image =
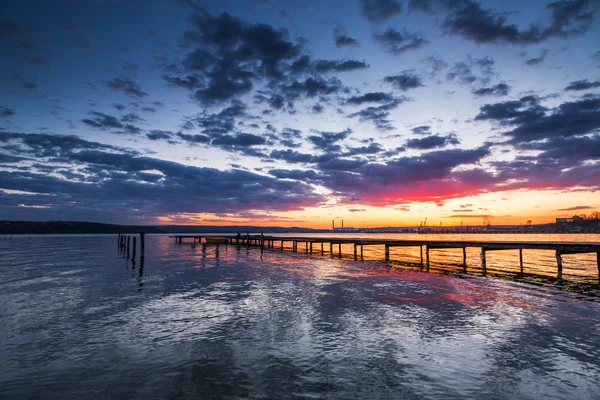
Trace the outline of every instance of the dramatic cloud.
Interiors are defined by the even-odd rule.
[[[119,121],[116,117],[98,112],[91,112],[88,114],[94,118],[87,118],[82,120],[82,122],[91,127],[97,129],[106,130],[119,129],[121,130],[111,132],[115,133],[136,134],[141,133],[141,129],[133,124],[127,123],[128,122],[144,121],[143,119],[134,114],[127,114]]]
[[[337,143],[347,138],[352,131],[349,128],[344,131],[338,132],[333,132],[315,131],[316,135],[308,136],[308,140],[314,144],[315,149],[321,150],[325,152],[338,152],[342,149]]]
[[[541,52],[540,56],[531,58],[526,60],[525,63],[530,66],[535,66],[541,64],[545,59],[549,52],[549,51],[545,49]]]
[[[406,142],[405,146],[408,148],[413,149],[430,150],[436,148],[444,147],[448,145],[456,145],[461,144],[455,134],[449,134],[445,136],[437,135],[433,135],[422,138],[411,139]]]
[[[473,0],[443,1],[448,7],[448,14],[441,26],[446,33],[460,36],[478,43],[503,43],[525,45],[539,43],[554,37],[566,37],[584,34],[591,26],[599,9],[599,3],[595,0],[566,0],[549,3],[546,8],[551,13],[549,25],[542,27],[532,24],[528,28],[522,29],[516,25],[506,23],[506,16],[489,9],[483,9],[479,3]]]
[[[410,33],[404,29],[402,32],[390,28],[382,32],[375,32],[373,35],[374,39],[381,44],[386,52],[394,54],[400,54],[409,50],[414,50],[419,48],[428,43],[421,35],[414,33]]]
[[[362,121],[372,122],[377,129],[384,131],[394,130],[394,128],[388,118],[391,111],[397,108],[402,103],[408,100],[407,98],[398,98],[384,105],[373,107],[369,107],[360,111],[350,114],[349,117],[358,117]]]
[[[376,23],[382,22],[396,15],[402,14],[402,6],[400,2],[396,0],[359,0],[360,8],[363,15],[370,21]]]
[[[446,75],[446,79],[449,81],[455,81],[462,84],[472,84],[478,82],[482,84],[487,84],[495,73],[494,70],[495,62],[491,57],[473,58],[469,54],[465,60],[454,64]]]
[[[384,78],[384,82],[391,83],[393,87],[399,90],[404,91],[417,88],[423,86],[422,80],[415,74],[410,71],[404,71],[396,75],[391,76],[387,76]]]
[[[132,80],[128,78],[114,78],[104,83],[109,88],[116,91],[122,91],[129,96],[135,98],[141,98],[149,95],[146,92],[142,91],[138,84]]]
[[[359,96],[354,96],[349,98],[346,102],[347,104],[360,105],[366,103],[379,103],[392,101],[394,99],[393,95],[389,93],[377,92],[372,92]]]
[[[565,90],[570,91],[579,91],[600,88],[600,80],[591,82],[586,79],[575,81],[569,83],[569,84],[565,89]]]
[[[510,101],[493,104],[486,104],[480,108],[480,113],[476,116],[475,120],[492,120],[506,126],[515,126],[515,128],[503,133],[516,143],[535,141],[547,138],[568,137],[593,133],[600,128],[600,96],[586,96],[577,101],[566,102],[555,108],[549,109],[540,105],[540,99],[534,96],[527,96],[515,101]]]
[[[501,83],[490,87],[485,87],[471,91],[474,95],[479,97],[484,96],[505,96],[509,94],[511,87],[505,83]]]
[[[47,165],[52,170],[61,170],[65,164],[75,164],[86,167],[87,175],[78,174],[77,181],[35,172],[5,171],[0,172],[0,188],[31,193],[28,204],[37,204],[41,201],[51,210],[49,214],[65,218],[70,215],[78,216],[90,209],[105,212],[107,219],[116,221],[123,209],[136,208],[140,216],[187,212],[227,212],[234,208],[238,210],[289,210],[317,204],[323,200],[307,185],[300,182],[283,180],[239,170],[221,171],[211,168],[194,167],[148,157],[138,156],[125,149],[90,142],[70,136],[11,134],[0,133],[0,142],[19,141],[26,148],[25,152],[60,163]],[[18,201],[3,203],[2,212],[7,213],[13,207],[17,207]]]
[[[339,48],[342,47],[357,47],[359,46],[359,42],[355,39],[346,35],[343,29],[337,28],[333,32],[335,45]]]

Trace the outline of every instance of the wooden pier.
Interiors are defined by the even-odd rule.
[[[285,243],[292,243],[292,252],[298,252],[298,243],[304,244],[306,254],[314,254],[314,244],[320,245],[319,253],[324,256],[324,244],[329,244],[329,252],[332,257],[335,249],[340,258],[342,254],[342,245],[354,245],[354,259],[358,260],[360,251],[360,259],[363,259],[363,246],[383,246],[386,261],[390,261],[390,247],[420,247],[420,263],[421,267],[429,270],[431,261],[430,250],[441,249],[462,249],[463,266],[466,270],[467,265],[466,248],[478,248],[481,252],[481,268],[484,276],[487,272],[487,265],[486,254],[492,251],[504,251],[508,250],[519,251],[520,272],[523,273],[523,250],[545,250],[554,251],[557,265],[557,279],[561,280],[563,273],[563,255],[590,253],[596,253],[598,277],[600,281],[600,243],[592,242],[538,242],[516,241],[457,241],[435,240],[415,240],[352,238],[304,237],[289,237],[257,235],[242,235],[238,236],[224,235],[209,235],[213,237],[217,236],[226,239],[229,244],[241,246],[254,246],[264,248],[278,248],[283,252]],[[202,235],[176,235],[169,238],[175,238],[175,243],[182,243],[183,239],[192,239],[199,242],[208,236]]]

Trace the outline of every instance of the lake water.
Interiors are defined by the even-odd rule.
[[[69,237],[18,237],[0,242],[0,399],[131,398],[156,399],[212,398],[409,399],[597,399],[600,392],[600,302],[594,297],[518,282],[467,275],[447,275],[395,268],[376,260],[358,261],[231,246],[214,247],[188,243],[177,245],[165,236],[147,236],[145,265],[127,260],[117,251],[116,236],[77,236]],[[570,267],[585,268],[586,260]]]

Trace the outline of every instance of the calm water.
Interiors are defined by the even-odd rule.
[[[204,398],[418,399],[429,398],[452,399],[597,399],[600,388],[600,303],[596,298],[511,281],[469,276],[460,277],[391,268],[378,261],[359,262],[279,252],[221,246],[218,256],[214,246],[176,245],[166,237],[147,236],[146,262],[143,269],[118,255],[115,236],[23,238],[0,242],[0,399],[130,398],[157,399]]]

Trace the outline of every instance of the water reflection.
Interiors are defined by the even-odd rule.
[[[340,398],[388,399],[393,398],[564,398],[593,399],[600,391],[599,302],[581,300],[576,295],[514,282],[469,276],[457,277],[391,268],[383,262],[340,260],[265,249],[201,245],[175,245],[166,238],[147,236],[145,262],[124,260],[114,250],[114,237],[73,240],[58,238],[37,238],[35,254],[22,246],[1,244],[0,282],[0,398]]]

